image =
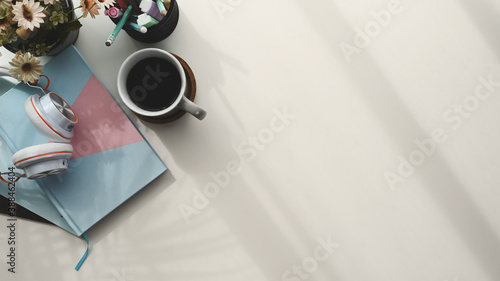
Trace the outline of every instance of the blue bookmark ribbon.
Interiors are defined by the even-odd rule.
[[[75,268],[75,270],[77,270],[78,271],[86,259],[88,255],[89,249],[89,241],[86,232],[83,233],[83,238],[86,240],[87,248],[84,254]]]

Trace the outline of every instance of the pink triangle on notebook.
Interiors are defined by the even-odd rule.
[[[78,122],[74,129],[74,136],[71,142],[73,146],[73,158],[77,158],[139,142],[144,140],[143,138],[120,108],[119,106],[96,76],[93,74],[75,101],[72,106],[78,118]]]

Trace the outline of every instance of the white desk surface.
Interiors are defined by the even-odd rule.
[[[144,47],[159,47],[184,57],[194,71],[198,85],[196,102],[209,112],[203,122],[187,115],[169,126],[144,123],[126,111],[169,167],[169,171],[88,231],[91,242],[90,255],[78,273],[73,269],[86,248],[84,242],[61,229],[48,224],[20,220],[17,232],[18,247],[17,274],[8,274],[5,256],[7,229],[0,226],[0,280],[101,280],[106,281],[159,280],[199,281],[301,280],[378,281],[496,281],[500,279],[500,146],[500,35],[500,2],[487,0],[399,1],[395,0],[347,1],[179,0],[180,20],[175,32],[163,42],[149,45],[136,42],[123,32],[110,48],[103,43],[114,26],[105,16],[85,19],[76,46],[114,96],[118,97],[116,79],[120,63],[133,52]],[[199,194],[217,185],[221,190],[212,189],[207,202]],[[2,64],[11,56],[3,50]],[[381,9],[392,10],[389,18]],[[219,184],[210,174],[219,174]],[[365,38],[357,30],[368,32]]]

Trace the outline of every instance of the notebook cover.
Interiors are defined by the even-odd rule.
[[[75,134],[71,142],[74,149],[73,157],[69,162],[69,170],[60,175],[36,181],[39,187],[37,191],[33,181],[22,179],[18,182],[19,192],[34,194],[41,199],[40,203],[33,203],[30,198],[17,203],[78,236],[161,174],[166,171],[166,166],[144,138],[138,131],[88,65],[75,47],[71,46],[47,63],[44,68],[44,74],[51,78],[49,90],[59,95],[71,104],[78,117],[78,122],[74,130]],[[46,143],[50,141],[32,125],[24,111],[24,102],[30,94],[41,94],[41,91],[21,83],[0,97],[0,132],[11,151],[37,144]],[[60,214],[59,218],[55,218],[52,210],[46,206],[48,200]],[[60,221],[61,215],[65,222]]]

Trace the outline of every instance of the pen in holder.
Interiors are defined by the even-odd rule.
[[[123,26],[123,30],[131,37],[139,42],[148,43],[155,43],[163,40],[169,36],[176,28],[179,18],[179,9],[176,0],[170,0],[170,4],[167,8],[167,13],[163,17],[163,18],[153,25],[144,26],[137,23],[138,14],[137,11],[133,12],[127,23]],[[120,7],[120,3],[124,3],[118,0],[114,7],[119,8],[124,11],[128,7]],[[117,25],[120,21],[121,17],[109,17]],[[153,1],[156,6],[156,1],[154,0]],[[138,12],[142,14],[142,11]]]

